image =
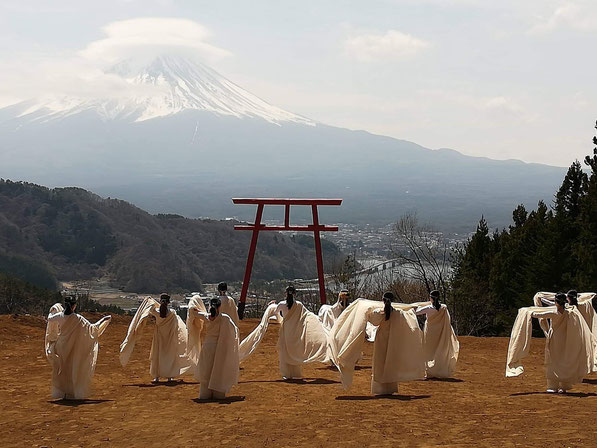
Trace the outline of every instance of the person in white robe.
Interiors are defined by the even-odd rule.
[[[329,332],[332,328],[335,322],[345,308],[349,305],[350,301],[350,295],[348,289],[342,289],[338,295],[338,299],[336,303],[332,305],[325,304],[321,306],[318,313],[318,317],[322,324],[325,330]]]
[[[98,341],[110,322],[112,316],[105,316],[93,325],[86,319],[80,315],[75,313],[77,306],[76,299],[68,296],[65,300],[65,307],[58,303],[51,307],[48,318],[45,341],[45,350],[46,356],[52,368],[52,397],[58,399],[69,399],[82,400],[88,398],[96,365],[99,347]]]
[[[155,317],[155,326],[150,355],[150,373],[154,383],[160,382],[160,378],[165,378],[170,381],[185,374],[193,366],[187,352],[187,342],[188,338],[186,325],[176,313],[168,307],[171,297],[167,294],[161,294],[159,304],[150,297],[146,298],[140,306],[129,326],[127,335],[120,348],[120,360],[123,367],[127,364],[138,337],[149,316]]]
[[[277,304],[273,314],[281,317],[281,323],[278,342],[279,363],[280,373],[284,379],[302,379],[302,367],[304,363],[319,362],[325,363],[328,359],[327,353],[328,345],[326,331],[316,315],[311,312],[300,302],[294,299],[295,287],[291,285],[286,288],[287,299]]]
[[[221,313],[228,315],[233,321],[237,328],[239,328],[239,318],[237,305],[234,299],[228,295],[227,290],[227,283],[223,282],[218,284],[218,295],[221,301]]]
[[[532,331],[531,318],[546,319],[550,323],[545,345],[545,361],[547,385],[547,392],[552,393],[557,392],[564,393],[583,380],[585,376],[591,372],[593,363],[592,335],[583,317],[576,306],[567,306],[567,297],[562,293],[555,296],[555,306],[547,308],[537,307],[521,308],[515,321],[509,345],[506,372],[507,377],[520,376],[523,372],[522,359],[529,354]]]
[[[430,292],[431,302],[418,307],[415,312],[416,315],[426,317],[423,333],[423,342],[427,373],[427,378],[449,378],[455,369],[459,352],[459,343],[457,338],[451,325],[450,315],[446,305],[440,303],[440,293],[437,289]]]
[[[424,377],[424,369],[421,362],[422,346],[422,335],[419,327],[412,327],[404,316],[405,312],[400,310],[396,310],[391,306],[394,299],[393,293],[387,292],[383,295],[384,309],[373,310],[368,320],[374,325],[378,326],[374,344],[372,366],[371,394],[376,395],[386,395],[398,392],[398,383],[401,377],[394,363],[399,363],[403,357],[408,356],[397,342],[401,337],[405,326],[417,335],[414,345],[409,347],[417,361],[418,367],[416,376],[420,378]],[[408,311],[411,315],[415,313]]]
[[[383,302],[361,299],[356,300],[343,312],[336,322],[330,335],[330,350],[332,358],[340,371],[343,388],[348,389],[352,383],[355,365],[360,356],[365,340],[367,321],[378,327],[374,344],[372,368],[371,391],[372,395],[385,395],[397,392],[399,382],[425,378],[425,362],[423,352],[423,335],[412,307],[405,307],[401,304],[393,303],[394,295],[390,292],[386,292]]]
[[[597,318],[595,310],[593,306],[593,301],[596,295],[595,293],[589,292],[579,294],[576,290],[569,290],[566,294],[567,306],[575,306],[583,317],[592,335],[593,359],[592,371],[597,373]],[[540,292],[535,295],[533,299],[535,306],[555,306],[555,293],[547,292]],[[549,326],[546,319],[539,318],[539,323],[546,336],[549,330]]]
[[[238,328],[227,314],[222,313],[222,303],[220,297],[211,299],[209,313],[205,312],[204,306],[189,306],[189,313],[193,314],[195,320],[206,326],[206,332],[201,348],[195,377],[200,383],[200,389],[199,400],[222,400],[233,386],[238,383],[239,369],[239,343]],[[197,323],[190,321],[189,328]]]

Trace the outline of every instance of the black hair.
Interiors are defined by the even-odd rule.
[[[567,302],[567,298],[566,294],[562,293],[557,293],[555,297],[555,302],[560,305],[564,307]]]
[[[227,291],[227,283],[225,282],[220,282],[217,287],[218,291],[221,292]]]
[[[221,299],[220,299],[217,297],[210,299],[210,315],[215,318],[217,309],[219,309],[221,305]]]
[[[64,299],[65,306],[64,315],[69,315],[73,313],[73,306],[75,306],[77,302],[76,298],[72,296],[66,296]]]
[[[286,289],[287,296],[286,299],[286,303],[289,310],[291,309],[294,303],[294,297],[293,297],[296,291],[295,287],[293,285],[289,285]]]
[[[392,312],[393,308],[391,304],[394,299],[394,294],[391,292],[385,292],[383,296],[384,305],[385,319],[385,320],[389,320]]]
[[[168,294],[164,293],[160,295],[160,308],[159,310],[161,319],[162,318],[166,318],[168,313],[168,306],[167,306],[170,301],[170,297]]]
[[[350,301],[350,294],[348,290],[349,289],[342,289],[339,294],[339,299],[341,295],[343,299],[345,300],[341,301],[343,307],[347,307]]]
[[[438,290],[434,290],[430,292],[430,297],[432,300],[433,307],[437,310],[439,310],[441,305],[440,298],[440,293]]]
[[[571,290],[566,293],[566,296],[570,305],[577,306],[578,306],[578,294],[576,290]]]

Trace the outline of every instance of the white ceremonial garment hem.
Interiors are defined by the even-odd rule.
[[[382,383],[376,382],[373,378],[371,381],[371,395],[390,395],[398,392],[398,383],[396,382],[386,383]]]

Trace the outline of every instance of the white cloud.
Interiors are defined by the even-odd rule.
[[[413,56],[429,47],[429,43],[423,40],[396,30],[389,30],[385,34],[365,33],[354,35],[346,39],[345,44],[345,50],[348,55],[362,62],[368,62],[382,60],[399,60],[408,58]]]
[[[528,33],[537,35],[550,33],[559,29],[571,29],[584,32],[597,31],[597,13],[594,2],[574,2],[568,1],[559,5],[552,13],[545,17],[540,17],[535,25],[531,27]]]
[[[137,95],[150,95],[155,92],[148,91],[159,87],[134,86],[118,76],[106,72],[106,68],[120,60],[133,57],[137,63],[164,53],[181,53],[210,61],[229,55],[228,51],[212,45],[207,42],[211,35],[210,31],[199,23],[187,19],[165,18],[137,18],[112,22],[102,28],[107,37],[91,42],[81,51],[53,53],[47,51],[25,54],[21,52],[16,60],[3,60],[3,69],[0,73],[0,107],[31,98],[73,96],[81,98],[116,98],[131,95],[131,89],[138,89]]]
[[[161,53],[185,52],[211,60],[229,56],[230,52],[206,42],[211,36],[210,31],[202,25],[191,20],[176,18],[156,18],[146,17],[113,22],[102,28],[107,37],[90,43],[80,54],[91,60],[108,62],[112,63],[132,55],[145,56],[154,56]]]

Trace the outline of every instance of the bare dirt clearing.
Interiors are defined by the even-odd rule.
[[[150,383],[148,359],[152,328],[146,330],[125,370],[119,364],[118,351],[130,318],[116,316],[101,340],[92,398],[82,403],[52,400],[50,396],[50,368],[43,353],[44,320],[36,317],[0,316],[0,447],[120,446],[124,447],[223,446],[255,447],[270,446],[469,446],[572,447],[597,445],[597,427],[593,422],[597,408],[597,375],[593,375],[566,396],[544,394],[543,340],[535,340],[522,378],[505,379],[504,372],[508,340],[504,338],[461,338],[461,354],[455,378],[447,381],[419,381],[400,384],[400,395],[389,398],[369,397],[372,344],[368,344],[352,388],[348,392],[341,389],[336,371],[320,363],[304,368],[304,382],[284,382],[279,378],[276,347],[278,326],[272,325],[258,351],[243,364],[239,383],[224,403],[197,401],[199,386],[190,375],[179,382],[156,385]],[[242,336],[246,335],[258,322],[253,319],[241,323]]]

